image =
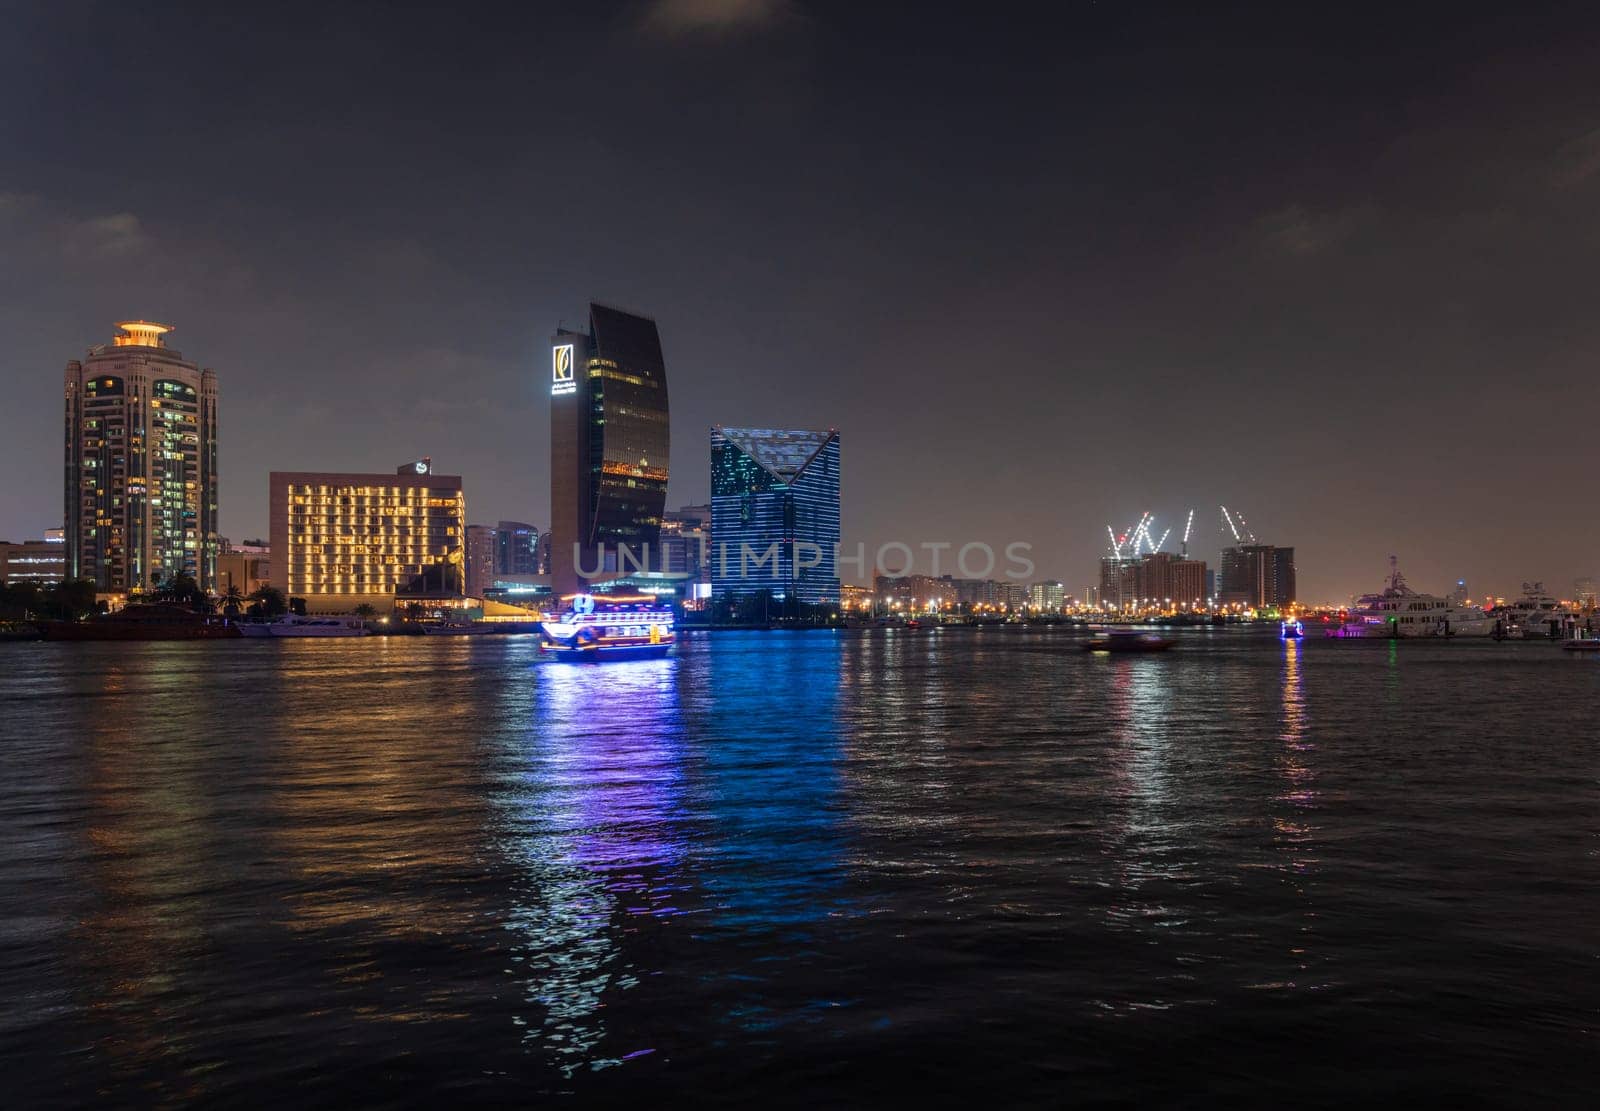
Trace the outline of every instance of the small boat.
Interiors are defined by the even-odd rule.
[[[1304,635],[1304,625],[1299,619],[1289,619],[1280,622],[1280,636],[1284,639],[1302,639]]]
[[[1155,634],[1134,629],[1105,629],[1098,632],[1082,645],[1085,651],[1099,651],[1115,653],[1145,653],[1166,651],[1174,645],[1172,640]]]
[[[1562,645],[1563,649],[1573,651],[1600,651],[1600,636],[1583,629],[1578,629],[1573,636],[1563,641]]]
[[[561,599],[570,605],[558,618],[541,622],[541,651],[554,659],[572,662],[603,661],[663,657],[670,651],[675,640],[673,611],[653,596],[576,594]]]
[[[492,624],[480,622],[447,622],[440,624],[423,625],[422,631],[426,635],[483,635],[498,631]]]

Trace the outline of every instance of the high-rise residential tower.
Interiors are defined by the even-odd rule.
[[[1297,600],[1297,572],[1293,548],[1261,544],[1249,544],[1227,548],[1222,552],[1219,588],[1219,602],[1224,605],[1240,605],[1260,608],[1290,605]]]
[[[589,332],[560,329],[552,340],[550,572],[557,595],[579,591],[595,573],[633,569],[621,547],[653,569],[659,562],[659,535],[668,478],[670,439],[667,385],[658,331],[654,320],[591,303]]]
[[[713,596],[749,596],[768,591],[772,598],[814,604],[838,600],[837,547],[840,540],[840,440],[837,431],[718,428],[711,431],[711,579]]]
[[[67,578],[91,579],[101,593],[124,593],[185,572],[207,591],[215,587],[218,552],[217,376],[165,345],[171,325],[125,320],[111,343],[91,348],[85,360],[68,362],[65,372],[65,437],[64,514]]]

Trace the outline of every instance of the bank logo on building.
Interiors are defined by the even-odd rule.
[[[573,372],[574,347],[570,344],[553,347],[553,377],[552,394],[569,393],[575,391],[575,382]]]

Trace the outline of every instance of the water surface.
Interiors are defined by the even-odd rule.
[[[1600,662],[1542,644],[1286,643],[1245,630],[1193,631],[1166,657],[1089,656],[1065,630],[942,630],[692,635],[672,659],[590,667],[540,663],[530,637],[143,644],[0,644],[0,1058],[22,1105],[224,1103],[315,1105],[681,1099],[737,1104],[868,1103],[926,1091],[935,1103],[1318,1103],[1431,1098],[1472,1105],[1586,1100],[1595,1062]]]

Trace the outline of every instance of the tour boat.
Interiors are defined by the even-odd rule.
[[[649,595],[599,595],[579,594],[562,598],[569,607],[557,617],[540,622],[541,650],[553,659],[575,662],[665,657],[674,643],[674,615],[670,607]]]
[[[258,638],[299,637],[354,637],[367,635],[368,631],[360,618],[302,616],[290,614],[270,622],[258,623],[242,623],[237,626],[240,635]]]
[[[1397,566],[1396,557],[1390,557],[1391,573],[1389,583],[1381,593],[1364,595],[1349,612],[1342,623],[1327,630],[1326,636],[1337,639],[1376,638],[1485,637],[1494,634],[1496,618],[1477,607],[1462,605],[1451,599],[1420,593],[1410,588]]]
[[[1280,636],[1285,639],[1300,639],[1304,637],[1304,627],[1302,622],[1297,619],[1288,619],[1280,622]]]
[[[1099,651],[1115,653],[1145,653],[1165,651],[1174,645],[1172,640],[1155,634],[1135,629],[1101,629],[1082,646],[1085,651]]]

